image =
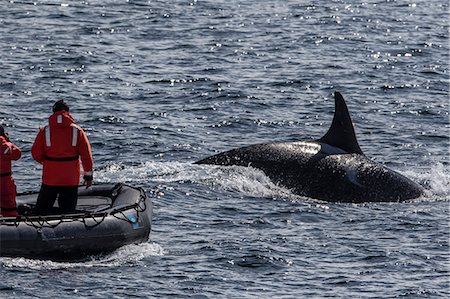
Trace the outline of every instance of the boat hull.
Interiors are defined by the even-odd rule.
[[[76,214],[41,216],[28,215],[15,218],[0,218],[0,256],[13,257],[42,258],[56,260],[67,260],[80,259],[92,255],[111,252],[124,245],[144,242],[148,240],[151,229],[152,203],[145,195],[143,190],[120,184],[94,186],[91,190],[79,189],[79,201]],[[18,196],[18,203],[26,204],[36,193]],[[102,202],[95,206],[95,202]],[[82,210],[87,206],[91,208]],[[108,199],[112,202],[108,205]]]

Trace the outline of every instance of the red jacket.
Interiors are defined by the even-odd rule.
[[[0,163],[0,173],[2,178],[9,176],[6,174],[11,174],[12,170],[12,165],[11,161],[14,161],[20,159],[21,155],[21,151],[17,146],[10,142],[6,140],[6,138],[2,136],[0,136],[0,150],[1,150],[0,154],[1,158]]]
[[[10,217],[14,217],[18,215],[16,209],[16,188],[14,180],[12,176],[12,165],[11,161],[18,160],[21,156],[21,150],[17,146],[10,142],[4,137],[0,135],[0,204],[0,216]]]
[[[69,113],[65,111],[58,111],[49,117],[49,124],[40,130],[32,147],[32,155],[35,160],[43,165],[43,176],[42,178],[43,184],[51,186],[78,186],[80,182],[80,157],[85,176],[93,176],[93,162],[91,148],[87,137],[84,131],[75,122]]]

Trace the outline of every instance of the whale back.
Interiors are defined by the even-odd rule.
[[[340,93],[335,92],[335,111],[332,123],[326,134],[318,140],[279,142],[252,145],[234,149],[211,156],[194,163],[197,164],[210,164],[228,166],[232,165],[253,167],[262,170],[273,182],[289,189],[295,194],[332,202],[363,202],[404,201],[419,197],[424,193],[424,188],[400,174],[382,165],[371,160],[364,155],[357,141],[354,128],[344,99]]]

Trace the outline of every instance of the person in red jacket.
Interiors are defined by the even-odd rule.
[[[16,207],[16,186],[12,174],[12,165],[11,161],[15,161],[21,158],[21,150],[17,146],[10,142],[8,134],[4,130],[3,126],[0,125],[0,178],[1,182],[0,189],[0,216],[9,217],[17,217],[18,215]]]
[[[58,199],[58,203],[61,213],[66,214],[75,212],[78,196],[78,186],[80,182],[80,157],[84,173],[84,183],[88,189],[92,184],[93,176],[93,162],[90,144],[86,135],[82,128],[76,124],[69,112],[69,107],[63,100],[59,100],[52,106],[53,113],[49,118],[48,125],[41,129],[38,134],[32,147],[32,156],[35,160],[43,165],[42,185],[39,193],[34,211],[35,214],[44,215],[52,214],[54,202]]]

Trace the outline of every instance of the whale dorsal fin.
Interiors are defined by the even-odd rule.
[[[339,92],[335,92],[335,111],[333,119],[331,126],[328,131],[319,141],[344,150],[350,153],[354,153],[363,154],[363,153],[357,141],[353,125],[345,101],[343,97]]]

